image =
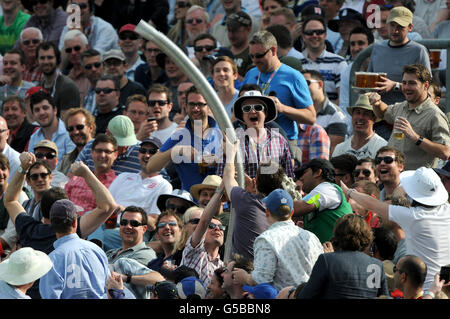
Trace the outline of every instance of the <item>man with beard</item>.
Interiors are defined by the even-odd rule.
[[[30,18],[30,14],[24,13],[21,9],[20,0],[6,0],[1,2],[1,8],[3,12],[2,16],[0,19],[0,54],[3,55],[9,50],[12,49],[19,37],[21,31],[28,20]]]
[[[438,159],[447,160],[450,156],[450,140],[449,125],[447,116],[433,103],[428,95],[428,89],[432,79],[431,75],[427,67],[421,64],[406,65],[403,69],[403,76],[401,89],[406,101],[394,104],[389,106],[382,101],[382,97],[377,93],[369,94],[370,102],[374,107],[375,114],[380,118],[384,119],[388,123],[393,125],[393,133],[389,139],[388,145],[394,147],[404,154],[405,158],[405,170],[413,170],[422,166],[431,167],[435,167]]]
[[[43,79],[40,85],[49,92],[54,101],[58,116],[64,119],[64,112],[71,107],[80,107],[80,93],[75,83],[69,78],[61,73],[58,69],[58,65],[60,65],[61,61],[60,53],[56,45],[52,42],[44,42],[39,45],[37,49],[37,56],[39,67],[43,73]]]
[[[31,110],[36,120],[40,126],[31,136],[29,141],[28,150],[34,150],[36,144],[40,141],[46,139],[55,143],[58,148],[58,160],[61,160],[64,155],[72,151],[75,147],[65,127],[64,123],[57,115],[57,110],[53,98],[47,93],[41,90],[31,96],[30,101]]]
[[[186,42],[186,46],[193,52],[188,55],[192,58],[194,56],[193,51],[193,43],[195,38],[199,35],[204,33],[208,33],[209,27],[210,26],[209,21],[209,16],[205,8],[195,5],[191,6],[186,13],[185,22],[186,30],[188,37]]]
[[[72,141],[76,146],[73,151],[64,155],[57,169],[64,174],[67,174],[69,170],[72,163],[74,163],[78,155],[87,143],[92,140],[95,135],[96,129],[95,119],[86,109],[82,108],[72,108],[67,111],[66,116],[65,124],[70,137]]]
[[[25,60],[23,54],[17,49],[13,49],[5,53],[3,60],[3,75],[0,75],[0,87],[3,92],[0,96],[0,103],[3,103],[3,101],[7,96],[12,94],[17,95],[24,98],[26,93],[33,85],[32,83],[23,80],[23,74],[25,66]]]
[[[61,9],[57,9],[61,4],[61,0],[38,0],[40,1],[23,0],[22,4],[28,11],[33,13],[32,15],[23,28],[35,27],[41,30],[43,37],[43,41],[51,41],[54,45],[58,45],[59,39],[68,17],[66,13]]]
[[[23,53],[25,58],[25,65],[23,77],[26,81],[32,82],[36,84],[40,82],[43,77],[42,72],[38,66],[38,63],[36,55],[36,49],[39,44],[43,41],[43,37],[42,32],[37,28],[32,27],[28,28],[24,28],[21,33],[18,42],[18,46]]]
[[[9,132],[8,144],[15,150],[20,153],[24,151],[29,141],[31,134],[36,130],[38,126],[28,123],[27,116],[26,105],[24,101],[20,96],[14,95],[9,95],[3,102],[3,115],[6,121],[8,126]]]

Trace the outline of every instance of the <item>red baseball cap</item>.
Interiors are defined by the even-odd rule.
[[[135,30],[136,26],[132,24],[127,24],[123,26],[122,26],[119,31],[119,34],[125,31],[129,31],[135,33],[136,33]]]
[[[25,99],[27,99],[31,97],[31,96],[40,91],[43,91],[44,93],[48,93],[43,87],[39,86],[34,86],[36,87],[32,87],[26,92]]]

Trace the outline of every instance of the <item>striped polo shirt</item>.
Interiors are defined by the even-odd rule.
[[[325,50],[322,53],[318,58],[314,61],[308,58],[308,50],[306,49],[302,52],[303,58],[299,61],[301,61],[303,70],[315,70],[320,72],[324,79],[325,91],[330,100],[337,100],[338,98],[337,89],[340,85],[340,78],[341,72],[343,72],[347,65],[347,64],[344,58],[336,54],[331,53]]]
[[[326,96],[321,109],[317,114],[316,123],[324,128],[328,135],[335,135],[345,137],[347,132],[347,126],[346,117],[342,110],[335,104],[330,101]]]

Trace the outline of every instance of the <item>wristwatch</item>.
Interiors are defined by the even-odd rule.
[[[398,83],[397,81],[394,87],[394,90],[397,91],[399,91],[401,89],[399,81]]]
[[[130,283],[131,281],[131,279],[132,275],[128,274],[126,274],[126,278],[125,283]]]
[[[419,136],[418,140],[416,141],[415,145],[419,146],[423,141],[424,137],[423,136]]]
[[[22,173],[20,174],[26,175],[27,174],[27,170],[26,172],[20,164],[18,168],[17,167],[17,172]]]

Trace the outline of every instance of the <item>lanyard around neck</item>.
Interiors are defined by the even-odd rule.
[[[264,95],[266,95],[266,92],[269,87],[271,82],[275,75],[277,73],[281,66],[281,61],[278,66],[272,73],[269,79],[266,84],[262,87],[261,87],[263,96]],[[257,85],[260,86],[260,82],[261,72],[259,72],[257,81]]]

